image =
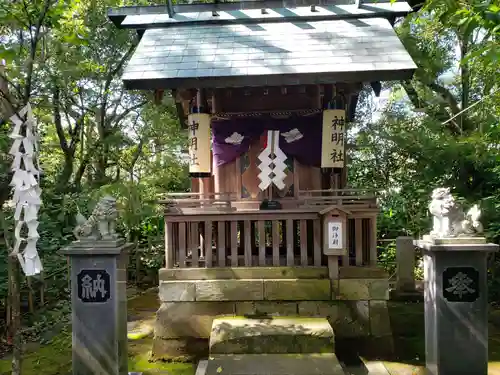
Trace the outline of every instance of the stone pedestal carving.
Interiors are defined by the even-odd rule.
[[[127,251],[132,244],[126,244],[123,239],[94,240],[84,239],[74,243],[60,252],[70,257],[71,264],[72,326],[73,335],[72,340],[72,361],[73,375],[87,375],[91,374],[114,375],[128,375],[127,356],[127,299],[126,292],[127,270]]]
[[[479,237],[433,238],[425,235],[423,240],[415,241],[415,245],[424,251],[425,307],[425,323],[426,365],[428,373],[432,375],[464,375],[468,374],[487,375],[488,361],[488,320],[487,311],[488,307],[487,288],[487,254],[498,250],[498,245],[486,243],[486,239]]]

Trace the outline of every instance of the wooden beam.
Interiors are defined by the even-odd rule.
[[[308,74],[276,74],[254,75],[247,75],[220,77],[213,76],[207,77],[165,78],[129,79],[124,77],[123,82],[125,89],[130,90],[151,90],[159,88],[168,89],[191,89],[195,87],[202,88],[232,88],[245,86],[249,87],[266,86],[309,85],[323,84],[327,85],[332,82],[341,81],[350,83],[363,82],[370,82],[375,80],[386,81],[402,81],[411,79],[416,69],[387,70],[375,70],[365,71],[312,73]]]
[[[309,11],[308,13],[299,15],[291,12],[285,16],[269,14],[263,14],[253,17],[228,15],[221,12],[255,9],[255,4],[262,8],[262,2],[258,1],[225,2],[216,5],[211,3],[186,4],[174,6],[174,10],[178,15],[159,20],[152,20],[150,16],[127,21],[127,17],[155,15],[155,14],[166,15],[169,11],[163,6],[147,6],[116,8],[111,9],[108,13],[108,17],[119,28],[146,29],[181,25],[185,26],[196,25],[258,24],[267,23],[326,21],[374,18],[389,18],[407,16],[413,9],[405,2],[396,2],[396,6],[389,9],[382,4],[372,3],[366,9],[362,9],[352,2],[339,11],[334,2],[337,0],[323,0],[321,6],[329,11]],[[297,5],[290,6],[285,2],[279,1],[278,3],[274,2],[272,7],[266,7],[279,13],[284,9],[296,8]],[[184,13],[200,13],[195,18],[185,17]],[[306,4],[307,8],[313,4]]]
[[[177,4],[172,6],[172,13],[201,12],[224,11],[251,9],[288,8],[317,5],[320,6],[352,5],[354,0],[261,0],[244,0],[242,1],[232,2],[212,3],[208,2],[204,3],[186,4]],[[134,6],[127,6],[114,8],[110,8],[107,15],[113,23],[118,26],[121,22],[120,20],[130,15],[141,15],[164,14],[169,14],[169,4],[164,5]]]

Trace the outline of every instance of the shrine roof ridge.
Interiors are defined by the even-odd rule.
[[[118,27],[142,30],[153,28],[163,28],[176,26],[244,24],[254,24],[288,22],[302,22],[374,18],[372,17],[391,19],[407,15],[413,10],[406,1],[374,0],[359,0],[355,2],[351,0],[321,0],[317,1],[305,0],[271,0],[264,1],[260,0],[252,1],[246,1],[237,2],[180,4],[174,5],[132,6],[108,9],[108,18]]]

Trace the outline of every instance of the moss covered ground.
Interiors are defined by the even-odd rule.
[[[66,375],[71,374],[71,332],[69,327],[60,332],[46,345],[29,344],[26,348],[22,364],[22,375]],[[152,338],[150,334],[146,335],[140,334],[129,335],[129,371],[139,371],[146,375],[154,374],[183,375],[194,375],[196,369],[194,364],[188,363],[149,362],[149,357],[152,344]],[[128,306],[130,319],[147,326],[147,322],[153,319],[158,308],[157,291],[153,289],[146,293],[137,296],[129,300]],[[9,357],[0,359],[0,375],[10,374],[11,366],[11,361]]]
[[[22,364],[22,375],[66,375],[71,373],[71,333],[65,332],[58,335],[47,345],[40,346],[35,350],[25,354]],[[195,371],[195,365],[190,363],[178,363],[149,362],[149,352],[152,346],[151,337],[135,341],[129,342],[129,371],[139,371],[144,373],[144,375],[156,374],[183,375],[194,375]],[[0,359],[0,375],[10,374],[10,358]]]

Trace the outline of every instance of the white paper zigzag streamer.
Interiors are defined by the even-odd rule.
[[[285,163],[287,157],[279,147],[279,131],[268,131],[266,148],[259,154],[258,158],[261,162],[257,167],[262,171],[257,175],[261,182],[260,182],[259,187],[262,191],[269,187],[273,183],[277,188],[281,190],[285,188],[284,180],[286,177],[285,171],[287,167]],[[271,158],[272,153],[275,155]]]
[[[38,211],[41,204],[41,191],[38,180],[40,175],[39,161],[37,156],[38,148],[34,117],[29,104],[9,119],[14,123],[14,127],[9,137],[14,140],[9,152],[14,158],[11,168],[14,173],[10,184],[13,188],[13,201],[15,205],[14,217],[16,221],[14,253],[16,253],[24,273],[28,276],[33,276],[40,273],[43,269],[36,247],[39,236],[38,231]],[[22,233],[25,226],[27,230],[27,237],[22,237]],[[24,124],[25,136],[21,133]],[[20,253],[22,243],[26,245]]]

